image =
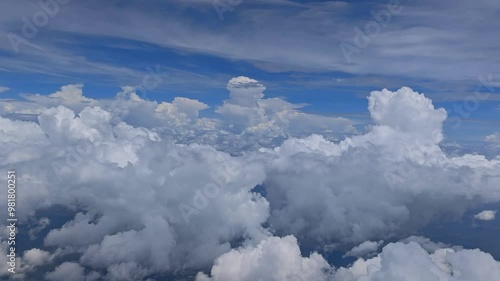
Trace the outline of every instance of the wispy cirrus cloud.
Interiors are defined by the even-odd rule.
[[[216,17],[212,19],[205,13],[191,7],[190,12],[203,14],[203,22],[213,23],[202,25],[192,17],[182,16],[185,11],[171,2],[152,1],[145,5],[130,2],[117,8],[110,2],[93,1],[85,2],[71,2],[52,20],[46,31],[64,31],[58,35],[75,34],[86,36],[102,36],[128,39],[155,44],[164,47],[246,61],[265,69],[309,71],[340,71],[358,74],[372,74],[401,75],[426,78],[456,80],[477,76],[478,73],[493,72],[497,53],[497,39],[488,40],[484,38],[495,38],[493,25],[499,20],[491,12],[498,5],[491,1],[483,0],[472,5],[467,2],[442,9],[445,5],[429,1],[421,2],[419,6],[403,3],[403,12],[381,33],[373,41],[352,64],[346,63],[338,47],[339,43],[354,38],[353,28],[372,19],[370,13],[360,13],[357,6],[343,2],[310,2],[291,5],[294,2],[278,1],[289,5],[269,5],[263,8],[262,3],[252,1],[234,11],[230,21],[221,24]],[[14,5],[17,9],[10,8],[8,17],[2,17],[4,25],[18,31],[22,26],[21,16],[30,8],[27,1],[5,1],[3,5]],[[156,11],[166,5],[174,5],[169,17]],[[365,4],[369,8],[375,10],[387,3]],[[488,21],[477,21],[478,13]],[[6,51],[10,46],[4,42],[1,46]],[[43,43],[44,39],[36,37],[36,43]],[[472,11],[464,16],[463,10]],[[408,59],[413,62],[409,68]],[[481,30],[480,36],[475,30]]]

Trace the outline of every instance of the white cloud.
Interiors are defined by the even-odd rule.
[[[24,253],[23,258],[23,262],[29,265],[35,266],[39,266],[44,264],[50,261],[51,257],[50,253],[49,252],[34,248],[29,250]]]
[[[163,102],[157,106],[157,112],[167,112],[170,114],[184,114],[186,119],[188,119],[191,121],[195,121],[198,119],[199,111],[209,108],[207,107],[209,106],[196,100],[188,99],[189,98],[176,97],[172,103]]]
[[[206,104],[197,100],[180,97],[176,97],[170,102],[159,102],[142,99],[136,92],[134,87],[126,86],[111,100],[96,100],[88,98],[83,95],[83,85],[79,84],[62,86],[60,90],[47,96],[41,95],[22,95],[29,102],[8,100],[0,100],[0,113],[4,115],[20,116],[31,115],[36,117],[48,108],[63,105],[78,114],[85,108],[98,106],[110,113],[113,118],[112,122],[125,122],[132,126],[143,127],[156,131],[164,137],[180,143],[195,143],[208,144],[220,149],[235,153],[240,153],[242,149],[257,149],[262,146],[272,147],[280,144],[282,140],[290,136],[302,137],[312,133],[329,133],[334,132],[338,135],[343,135],[355,133],[354,122],[345,118],[323,116],[301,112],[300,108],[304,105],[290,103],[280,98],[264,98],[263,92],[265,88],[260,82],[250,78],[241,76],[232,79],[228,82],[229,98],[220,106],[215,109],[220,115],[215,118],[199,118],[200,112],[209,108]]]
[[[281,140],[291,135],[298,136],[304,136],[313,133],[324,133],[328,131],[337,131],[343,133],[353,133],[356,131],[353,126],[353,122],[347,119],[338,117],[329,117],[311,114],[308,114],[298,111],[303,105],[293,104],[279,98],[264,98],[263,92],[266,88],[256,80],[241,76],[231,79],[226,87],[230,92],[230,98],[224,101],[223,105],[217,108],[216,112],[221,114],[228,122],[232,130],[238,133],[242,132],[248,136],[245,137],[260,139],[276,139]]]
[[[409,242],[408,244],[400,243],[395,243],[387,245],[378,256],[368,260],[359,259],[351,267],[338,269],[334,275],[333,281],[407,281],[418,280],[441,281],[457,281],[470,280],[487,281],[496,280],[500,274],[500,263],[494,260],[492,256],[479,250],[462,250],[456,251],[452,249],[448,248],[439,249],[434,252],[428,253],[415,242]]]
[[[300,256],[300,251],[292,235],[282,238],[273,237],[261,242],[257,247],[234,250],[218,258],[212,268],[210,277],[202,273],[198,274],[196,281],[262,280],[267,281],[304,280],[359,281],[409,281],[418,280],[441,281],[461,281],[468,280],[489,281],[496,280],[500,274],[500,262],[494,260],[492,256],[479,250],[457,250],[450,248],[441,248],[428,252],[415,242],[401,243],[392,243],[384,247],[381,253],[370,259],[359,259],[349,267],[335,269],[329,266],[320,255],[313,253],[309,258]]]
[[[392,92],[386,89],[372,92],[368,98],[369,102],[368,108],[371,114],[373,121],[377,124],[387,126],[405,133],[411,133],[422,138],[429,138],[430,141],[439,142],[442,140],[442,124],[447,116],[446,112],[443,108],[435,109],[431,100],[407,87],[404,87],[395,92]]]
[[[346,256],[360,257],[369,255],[375,253],[383,243],[383,241],[366,241],[356,246],[347,252],[345,255]]]
[[[66,262],[56,267],[54,271],[47,274],[46,276],[46,280],[53,281],[97,281],[100,276],[97,272],[92,272],[87,275],[85,273],[85,269],[77,263],[71,262]]]
[[[494,149],[500,149],[500,132],[498,132],[493,134],[492,134],[485,137],[485,141]]]
[[[328,243],[341,241],[351,243],[360,243],[367,240],[382,239],[414,230],[445,214],[459,216],[466,210],[467,202],[499,200],[498,178],[500,171],[500,161],[496,159],[490,160],[478,155],[466,155],[459,157],[448,157],[439,146],[442,136],[441,127],[446,115],[443,109],[435,109],[429,99],[407,88],[396,91],[374,91],[370,96],[370,113],[377,124],[366,134],[347,138],[339,143],[332,143],[319,136],[313,136],[303,139],[289,139],[274,150],[264,150],[269,159],[268,174],[264,186],[268,187],[266,199],[270,202],[271,210],[270,225],[281,234],[293,234],[301,241],[315,240],[319,236]]]
[[[279,281],[298,280],[306,280],[327,281],[326,271],[330,270],[330,267],[324,258],[317,253],[313,253],[308,257],[302,257],[300,251],[297,241],[294,236],[287,236],[282,238],[276,237],[271,237],[263,241],[254,247],[250,247],[233,250],[217,258],[211,272],[211,277],[199,272],[197,276],[196,281],[219,281],[242,280]]]
[[[496,210],[485,210],[475,215],[474,216],[475,219],[486,221],[494,220],[496,216]]]
[[[84,97],[79,86],[63,88],[57,96],[31,98],[39,112],[36,123],[0,117],[0,171],[21,167],[19,177],[25,196],[20,195],[18,217],[23,222],[39,210],[60,204],[76,211],[74,218],[59,228],[52,229],[44,239],[45,246],[56,250],[49,253],[62,258],[69,253],[80,256],[78,263],[61,265],[47,276],[55,280],[71,268],[75,280],[88,279],[91,271],[100,272],[105,280],[138,280],[152,275],[213,267],[210,277],[201,275],[197,278],[224,280],[242,277],[281,280],[291,273],[307,280],[323,277],[323,271],[306,267],[307,260],[314,260],[327,270],[332,270],[320,255],[312,254],[307,259],[300,255],[298,243],[313,244],[320,240],[346,248],[361,244],[355,252],[361,255],[368,249],[375,250],[379,240],[401,237],[443,216],[461,216],[471,205],[500,201],[500,158],[489,159],[480,155],[447,156],[440,148],[445,111],[434,107],[431,100],[407,87],[394,92],[386,90],[372,92],[369,98],[369,110],[375,124],[364,134],[333,142],[318,134],[302,138],[290,137],[291,128],[302,128],[298,135],[308,135],[312,129],[319,130],[330,127],[337,131],[349,130],[352,122],[300,112],[300,106],[281,99],[266,99],[263,94],[264,86],[251,78],[239,77],[229,82],[230,97],[218,109],[223,119],[200,118],[199,114],[208,105],[192,99],[176,98],[168,103],[144,100],[127,87],[112,100],[90,100]],[[486,274],[495,274],[495,265],[485,253],[454,250],[457,254],[429,255],[423,250],[442,246],[421,239],[411,238],[424,246],[400,244],[385,247],[380,256],[354,264],[352,268],[337,271],[335,278],[347,274],[344,280],[351,281],[365,274],[365,280],[392,280],[400,268],[417,271],[429,268],[425,276],[455,281],[445,269],[464,270],[463,276],[480,276],[475,270],[488,264]],[[33,250],[26,258],[37,265],[47,254]],[[485,264],[462,265],[460,261],[477,255]],[[272,149],[277,131],[287,139]],[[408,258],[411,251],[416,252],[415,265],[399,258]],[[235,156],[219,149],[225,145],[237,150]],[[248,267],[246,271],[231,270],[235,263]],[[253,191],[260,184],[265,198]],[[6,201],[0,201],[0,209],[6,209]]]
[[[86,250],[81,259],[82,263],[90,265],[94,268],[105,269],[111,265],[115,265],[128,263],[141,264],[151,267],[152,272],[164,271],[168,271],[171,263],[170,259],[175,257],[170,257],[170,252],[174,251],[175,242],[174,233],[166,220],[159,218],[148,218],[143,229],[139,231],[131,230],[111,235],[105,236],[99,244],[95,244],[91,246]],[[53,240],[64,235],[64,232],[54,233],[48,236],[47,242],[51,244],[58,244]],[[162,236],[162,240],[157,238]],[[155,240],[155,244],[150,242]]]
[[[6,91],[10,90],[10,88],[5,86],[0,86],[0,93],[6,92]]]
[[[82,109],[83,107],[88,106],[96,105],[97,101],[83,96],[83,84],[72,84],[68,85],[62,86],[60,90],[47,96],[38,94],[34,95],[23,95],[26,99],[35,103],[39,105],[50,107],[61,105]]]
[[[24,220],[37,210],[58,204],[82,210],[75,218],[59,229],[52,229],[45,238],[45,245],[61,249],[77,247],[83,252],[81,263],[94,269],[107,269],[109,279],[118,278],[127,269],[145,274],[165,272],[182,268],[198,268],[211,265],[214,258],[230,250],[230,242],[244,237],[249,241],[254,239],[258,241],[267,235],[262,226],[268,215],[268,202],[250,190],[263,181],[265,174],[263,168],[256,160],[236,158],[205,145],[178,145],[160,139],[156,134],[145,128],[135,128],[123,122],[112,124],[112,114],[98,107],[86,107],[77,115],[70,109],[60,106],[43,111],[39,118],[39,124],[11,120],[0,118],[4,128],[0,144],[4,146],[2,169],[22,166],[24,172],[19,174],[19,179],[26,183],[25,193],[30,195],[20,197],[18,203],[27,206],[18,212],[19,219]],[[183,212],[182,206],[189,206],[188,215]],[[60,276],[57,271],[49,277],[53,279]],[[214,196],[214,191],[224,196]]]

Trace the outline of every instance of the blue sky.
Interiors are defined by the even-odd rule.
[[[473,5],[466,1],[419,1],[418,5],[410,1],[294,1],[283,0],[263,1],[254,0],[228,1],[189,0],[185,1],[71,1],[60,5],[44,24],[30,31],[26,21],[34,25],[34,16],[44,9],[35,1],[8,1],[1,2],[0,85],[11,89],[1,94],[6,98],[18,98],[20,93],[51,94],[62,85],[80,83],[85,84],[85,95],[92,98],[112,98],[122,86],[140,84],[148,70],[157,69],[164,79],[158,86],[147,92],[147,98],[170,102],[176,95],[197,99],[211,106],[219,105],[228,95],[225,86],[230,78],[242,75],[258,80],[266,86],[266,97],[284,97],[290,102],[307,104],[303,111],[354,119],[362,126],[370,122],[366,106],[366,98],[371,91],[386,88],[393,90],[408,86],[429,96],[437,106],[446,108],[450,116],[459,116],[463,122],[458,129],[453,128],[454,122],[445,122],[446,141],[472,147],[499,129],[499,84],[497,36],[498,17],[491,11],[499,7],[497,2],[484,0],[482,5]],[[375,14],[382,15],[377,34],[371,36],[368,45],[361,48],[347,60],[341,49],[342,44],[355,45],[357,29],[366,31],[367,24],[376,22]],[[480,84],[479,77],[491,77],[489,88],[483,87],[480,91],[491,93],[487,99],[478,100],[479,105],[462,116],[456,108],[473,95]],[[396,5],[398,12],[385,19],[390,4]],[[24,41],[13,47],[12,34]]]

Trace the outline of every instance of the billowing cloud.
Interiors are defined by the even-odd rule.
[[[401,281],[420,280],[453,281],[471,280],[486,281],[496,280],[500,274],[500,263],[494,260],[492,256],[479,250],[462,250],[456,251],[452,249],[448,248],[439,249],[434,252],[426,252],[418,243],[412,242],[407,244],[401,243],[388,244],[378,256],[367,260],[360,259],[348,268],[341,268],[336,271],[332,280],[339,281]]]
[[[255,280],[272,281],[301,280],[362,281],[409,281],[416,280],[459,281],[468,280],[489,281],[496,280],[500,274],[500,262],[494,260],[492,256],[479,250],[457,250],[450,248],[439,248],[432,251],[426,251],[418,244],[414,242],[402,243],[404,242],[392,243],[384,247],[381,253],[370,259],[359,259],[348,267],[334,268],[325,263],[324,259],[315,252],[309,258],[300,256],[299,249],[294,238],[289,236],[282,238],[270,238],[253,248],[246,248],[232,251],[223,255],[216,260],[211,272],[211,278],[205,274],[199,272],[196,281],[205,281]]]
[[[467,209],[467,205],[500,200],[498,181],[500,174],[500,159],[488,160],[480,155],[466,155],[458,157],[448,157],[438,145],[442,139],[441,127],[447,113],[442,109],[435,109],[428,97],[404,87],[396,92],[386,90],[372,92],[369,98],[369,110],[376,124],[364,135],[349,137],[338,143],[327,141],[321,136],[315,135],[302,139],[290,138],[274,150],[265,150],[264,155],[268,157],[268,176],[264,184],[271,209],[270,225],[280,234],[293,234],[300,240],[308,241],[321,239],[327,243],[342,242],[357,244],[370,239],[383,239],[417,229],[421,226],[444,215],[459,216]]]
[[[313,132],[323,132],[327,130],[350,132],[355,132],[352,121],[344,118],[337,118],[303,113],[297,110],[304,106],[290,103],[280,98],[264,98],[263,92],[266,88],[256,80],[241,76],[231,79],[226,87],[230,92],[230,98],[224,101],[223,105],[217,108],[217,112],[229,120],[231,126],[245,133],[260,137],[269,138],[273,136],[287,136],[292,135],[292,132],[299,136],[307,135]]]
[[[100,275],[96,272],[92,272],[86,275],[85,273],[85,269],[77,263],[71,262],[66,262],[56,267],[54,271],[47,274],[45,278],[49,281],[95,281],[99,280]]]
[[[59,229],[52,229],[44,239],[44,245],[79,253],[81,265],[108,272],[107,278],[112,280],[129,271],[134,273],[138,280],[153,273],[163,273],[184,268],[197,268],[210,265],[215,258],[231,249],[231,243],[242,238],[258,241],[267,235],[262,226],[268,215],[268,204],[266,200],[250,190],[263,181],[265,173],[260,164],[248,159],[232,157],[209,146],[195,144],[181,145],[161,140],[157,134],[145,128],[135,128],[123,122],[114,124],[110,113],[98,107],[86,107],[78,114],[63,106],[45,110],[38,118],[38,124],[0,118],[0,122],[4,124],[2,143],[5,148],[2,153],[2,170],[18,168],[20,181],[27,185],[22,191],[28,196],[20,196],[17,203],[26,207],[19,210],[18,215],[21,220],[26,220],[38,210],[51,206],[62,205],[78,211],[74,218]],[[57,269],[51,278],[60,276]]]
[[[34,266],[39,266],[44,264],[50,261],[52,257],[51,256],[49,252],[45,251],[35,248],[34,248],[27,251],[23,254],[23,260],[26,264]]]
[[[263,93],[265,87],[257,81],[246,77],[237,77],[228,82],[230,97],[215,109],[222,117],[206,118],[199,113],[210,108],[197,100],[178,97],[169,102],[150,101],[139,97],[133,88],[125,87],[114,99],[95,100],[84,97],[81,85],[66,86],[51,96],[24,96],[29,102],[8,101],[12,106],[2,108],[9,118],[0,117],[0,171],[16,168],[22,184],[18,215],[21,222],[37,219],[31,226],[35,237],[44,231],[43,245],[26,251],[21,258],[31,265],[23,274],[29,275],[43,265],[51,264],[54,269],[45,276],[56,281],[71,270],[73,280],[88,281],[98,277],[107,280],[136,280],[159,279],[174,273],[189,274],[210,268],[211,272],[199,273],[198,280],[288,280],[294,276],[300,280],[397,280],[399,272],[423,272],[431,280],[460,280],[458,276],[466,276],[465,280],[482,280],[497,273],[497,263],[485,253],[458,249],[429,251],[443,246],[420,238],[386,246],[380,255],[367,260],[361,259],[350,267],[336,270],[318,254],[300,253],[299,245],[323,250],[334,244],[338,249],[372,257],[381,240],[400,238],[444,216],[459,217],[472,206],[500,201],[500,158],[487,158],[481,155],[449,156],[440,149],[446,111],[435,107],[430,99],[408,88],[372,92],[368,99],[368,108],[374,123],[366,133],[334,141],[320,135],[327,128],[349,134],[353,122],[344,119],[307,114],[300,111],[300,106],[278,98],[266,99]],[[60,227],[55,227],[38,217],[40,210],[62,205],[70,211],[71,219]],[[32,111],[33,121],[15,118],[18,109]],[[483,263],[465,265],[476,258]],[[0,201],[0,209],[6,209],[6,201]],[[411,262],[411,252],[415,252],[415,264]],[[2,234],[0,243],[4,245],[6,236]]]
[[[110,113],[112,118],[111,122],[125,122],[130,125],[149,129],[158,133],[165,139],[169,139],[178,143],[191,143],[208,144],[218,149],[237,154],[244,150],[255,150],[261,147],[273,147],[280,144],[283,140],[291,136],[300,137],[306,136],[312,133],[324,133],[329,134],[334,132],[338,135],[348,135],[356,132],[353,121],[340,117],[330,117],[305,113],[299,110],[303,105],[290,103],[280,98],[264,98],[265,87],[256,80],[242,76],[231,79],[228,83],[229,97],[223,104],[214,110],[220,114],[214,118],[200,117],[200,112],[210,109],[208,105],[197,100],[181,97],[176,97],[170,102],[158,102],[145,99],[138,94],[135,87],[126,86],[111,100],[96,100],[88,98],[83,95],[83,84],[65,85],[57,92],[46,96],[38,94],[32,95],[26,94],[22,96],[27,101],[5,100],[0,100],[0,114],[14,118],[30,116],[32,121],[36,121],[37,117],[46,109],[62,105],[72,110],[77,114],[87,107],[99,107]]]
[[[264,240],[255,247],[250,247],[233,250],[217,258],[211,272],[211,277],[199,272],[197,276],[196,281],[219,281],[242,280],[282,281],[293,280],[328,280],[325,271],[329,270],[330,266],[322,256],[317,253],[313,253],[308,257],[302,257],[297,241],[294,236],[287,236],[282,238],[276,237],[272,237]]]
[[[372,118],[376,124],[392,128],[404,133],[408,133],[422,138],[426,138],[436,143],[442,141],[442,124],[447,116],[446,112],[443,108],[435,109],[431,100],[407,87],[404,87],[394,93],[386,89],[372,92],[368,98],[369,102],[368,108]]]

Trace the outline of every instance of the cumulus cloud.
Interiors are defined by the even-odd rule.
[[[494,220],[496,216],[496,210],[485,210],[475,215],[474,216],[475,219],[486,221]]]
[[[433,141],[438,142],[442,141],[442,124],[447,116],[446,112],[443,108],[435,109],[431,100],[407,87],[404,87],[395,92],[392,92],[386,89],[372,92],[368,98],[369,102],[368,108],[372,118],[375,123],[380,125],[387,126],[405,133],[411,133],[422,138],[428,138]]]
[[[38,105],[49,107],[61,105],[68,106],[77,107],[81,109],[86,106],[95,105],[98,101],[85,97],[83,94],[83,84],[72,84],[68,85],[62,86],[60,90],[54,93],[47,95],[42,95],[38,94],[32,95],[23,95],[26,99],[35,103]]]
[[[335,273],[332,280],[339,281],[399,281],[422,280],[451,281],[473,280],[484,281],[496,280],[500,274],[500,263],[494,260],[492,256],[479,250],[462,250],[456,251],[452,249],[448,248],[439,249],[434,252],[427,252],[418,243],[412,242],[407,244],[399,242],[390,244],[384,247],[382,251],[378,256],[368,260],[360,259],[355,262],[351,267],[338,269]]]
[[[50,261],[51,257],[51,256],[49,252],[34,248],[29,250],[25,252],[23,256],[23,260],[26,264],[35,266],[39,266],[44,264]]]
[[[421,280],[454,281],[472,280],[485,281],[496,280],[500,274],[500,262],[494,260],[492,256],[479,250],[456,250],[452,248],[438,248],[432,251],[426,251],[418,244],[414,242],[401,242],[388,244],[377,256],[370,259],[360,258],[348,267],[333,268],[327,264],[320,254],[314,253],[308,258],[300,256],[300,251],[292,235],[282,238],[271,237],[255,247],[235,250],[223,255],[217,259],[212,269],[210,277],[203,273],[198,274],[196,281],[262,280],[268,281],[303,280],[360,281],[402,281]]]
[[[232,250],[216,259],[215,264],[211,271],[211,277],[199,272],[195,281],[219,281],[242,280],[280,281],[297,280],[328,280],[325,271],[330,270],[330,266],[322,256],[317,253],[313,253],[308,257],[302,257],[297,241],[294,236],[287,236],[282,238],[276,237],[271,237],[261,242],[257,246]]]
[[[87,275],[85,273],[85,269],[77,263],[71,262],[65,262],[57,267],[54,271],[47,274],[46,276],[46,280],[53,281],[97,281],[100,276],[97,272],[92,272]]]
[[[160,102],[147,100],[139,96],[134,87],[126,86],[112,100],[95,100],[84,96],[82,84],[65,85],[58,91],[48,95],[36,95],[23,94],[25,101],[0,100],[0,114],[20,119],[30,115],[33,122],[45,109],[62,105],[72,110],[77,114],[87,107],[98,106],[111,114],[114,122],[125,122],[132,126],[148,128],[175,142],[182,143],[191,143],[208,144],[220,150],[224,150],[236,154],[246,150],[253,150],[263,147],[272,147],[278,145],[285,139],[291,136],[301,137],[313,133],[318,133],[346,135],[356,132],[353,121],[339,117],[330,117],[305,113],[299,110],[305,105],[290,103],[280,98],[264,98],[265,87],[258,81],[247,77],[240,76],[230,80],[227,85],[229,92],[229,99],[225,100],[222,105],[214,108],[219,115],[213,118],[200,117],[200,112],[210,109],[208,105],[197,100],[181,97],[176,97],[170,102]]]
[[[500,171],[499,159],[488,160],[481,155],[466,155],[458,157],[448,157],[438,145],[442,139],[442,123],[446,117],[444,109],[436,109],[428,98],[408,88],[404,88],[394,92],[386,90],[372,92],[369,98],[369,110],[376,124],[364,135],[349,137],[338,143],[327,141],[321,136],[315,135],[302,139],[291,138],[275,149],[263,151],[268,158],[268,176],[264,184],[271,209],[270,225],[280,234],[293,234],[300,240],[315,240],[319,237],[328,243],[341,241],[356,244],[372,239],[382,239],[412,231],[444,215],[460,216],[466,210],[468,205],[499,200],[498,178]]]
[[[375,253],[379,248],[382,245],[383,241],[366,241],[356,246],[350,250],[345,254],[345,256],[349,256],[358,257],[369,255]]]
[[[96,100],[83,97],[81,84],[65,87],[50,96],[25,96],[32,106],[9,101],[11,118],[0,117],[0,171],[18,167],[23,196],[18,198],[20,222],[34,219],[40,210],[56,206],[64,206],[73,212],[73,217],[61,227],[50,228],[41,246],[24,254],[31,264],[60,263],[47,277],[55,281],[71,270],[73,280],[90,281],[98,275],[105,280],[142,280],[177,272],[196,272],[213,266],[211,272],[197,275],[199,280],[243,280],[247,279],[286,280],[290,274],[299,280],[342,280],[391,280],[407,267],[410,272],[429,268],[428,280],[459,280],[456,272],[463,268],[463,276],[480,276],[477,270],[488,265],[484,274],[494,274],[497,264],[485,254],[477,251],[446,250],[445,256],[425,251],[442,245],[421,242],[386,246],[380,255],[368,260],[361,259],[351,267],[335,271],[318,253],[303,258],[298,246],[326,247],[334,243],[341,249],[356,255],[369,255],[379,247],[379,240],[402,237],[443,216],[460,216],[473,205],[500,201],[500,158],[488,159],[481,155],[449,156],[441,150],[442,128],[447,112],[435,107],[430,99],[408,88],[372,92],[368,99],[368,108],[374,123],[364,134],[333,141],[319,134],[326,128],[347,133],[353,127],[351,121],[302,113],[299,106],[280,99],[265,99],[263,92],[265,88],[259,81],[238,76],[227,83],[230,97],[214,110],[223,118],[206,118],[199,114],[209,106],[193,99],[176,98],[169,102],[159,102],[142,99],[130,87],[126,87],[112,100]],[[14,116],[18,109],[33,111],[34,121],[18,120]],[[408,258],[411,251],[416,251],[416,268],[398,258]],[[484,264],[461,267],[473,256],[483,259]],[[40,221],[33,225],[33,235],[51,224]],[[6,209],[6,201],[0,201],[0,209]],[[65,256],[77,258],[64,263]],[[300,132],[296,138],[291,133],[296,129]],[[307,266],[312,260],[318,267]]]
[[[40,158],[42,153],[40,148],[49,145],[48,141],[45,137],[43,130],[36,124],[31,122],[24,122],[0,117],[0,127],[2,128],[0,131],[0,148],[2,149],[0,161],[3,165],[12,164],[33,159]]]
[[[61,205],[79,211],[73,219],[60,228],[51,230],[44,240],[46,246],[61,249],[74,249],[73,253],[81,254],[80,265],[107,271],[106,279],[126,280],[120,277],[128,272],[134,272],[135,280],[139,280],[153,273],[161,273],[188,268],[198,268],[210,265],[215,258],[231,249],[231,243],[236,240],[259,241],[268,234],[262,227],[268,216],[268,204],[266,199],[251,190],[263,181],[265,174],[262,166],[254,160],[232,157],[209,146],[195,144],[189,145],[174,144],[160,139],[157,134],[145,128],[135,128],[123,122],[114,124],[110,113],[98,107],[86,107],[78,114],[63,106],[45,110],[38,118],[38,124],[0,118],[4,125],[2,144],[8,149],[4,150],[2,170],[21,167],[23,171],[18,177],[27,186],[22,190],[27,196],[20,196],[17,203],[26,207],[18,212],[19,219],[25,220],[39,210],[48,206]],[[54,279],[65,275],[60,271],[74,265],[66,265],[47,277]],[[35,153],[20,154],[21,148],[28,149],[37,146]],[[74,274],[75,281],[83,278],[81,274]]]
[[[217,108],[217,112],[230,120],[230,124],[234,128],[245,133],[254,134],[268,138],[274,136],[287,135],[294,131],[300,135],[306,135],[312,132],[322,132],[326,130],[332,130],[348,132],[354,132],[353,123],[345,118],[331,118],[323,116],[308,114],[298,111],[303,105],[293,104],[279,98],[264,98],[264,91],[266,88],[256,80],[241,76],[231,79],[228,83],[227,88],[230,92],[230,98],[224,101],[223,105]]]
[[[485,137],[485,141],[492,147],[495,149],[500,149],[500,132],[499,132],[492,134]]]

